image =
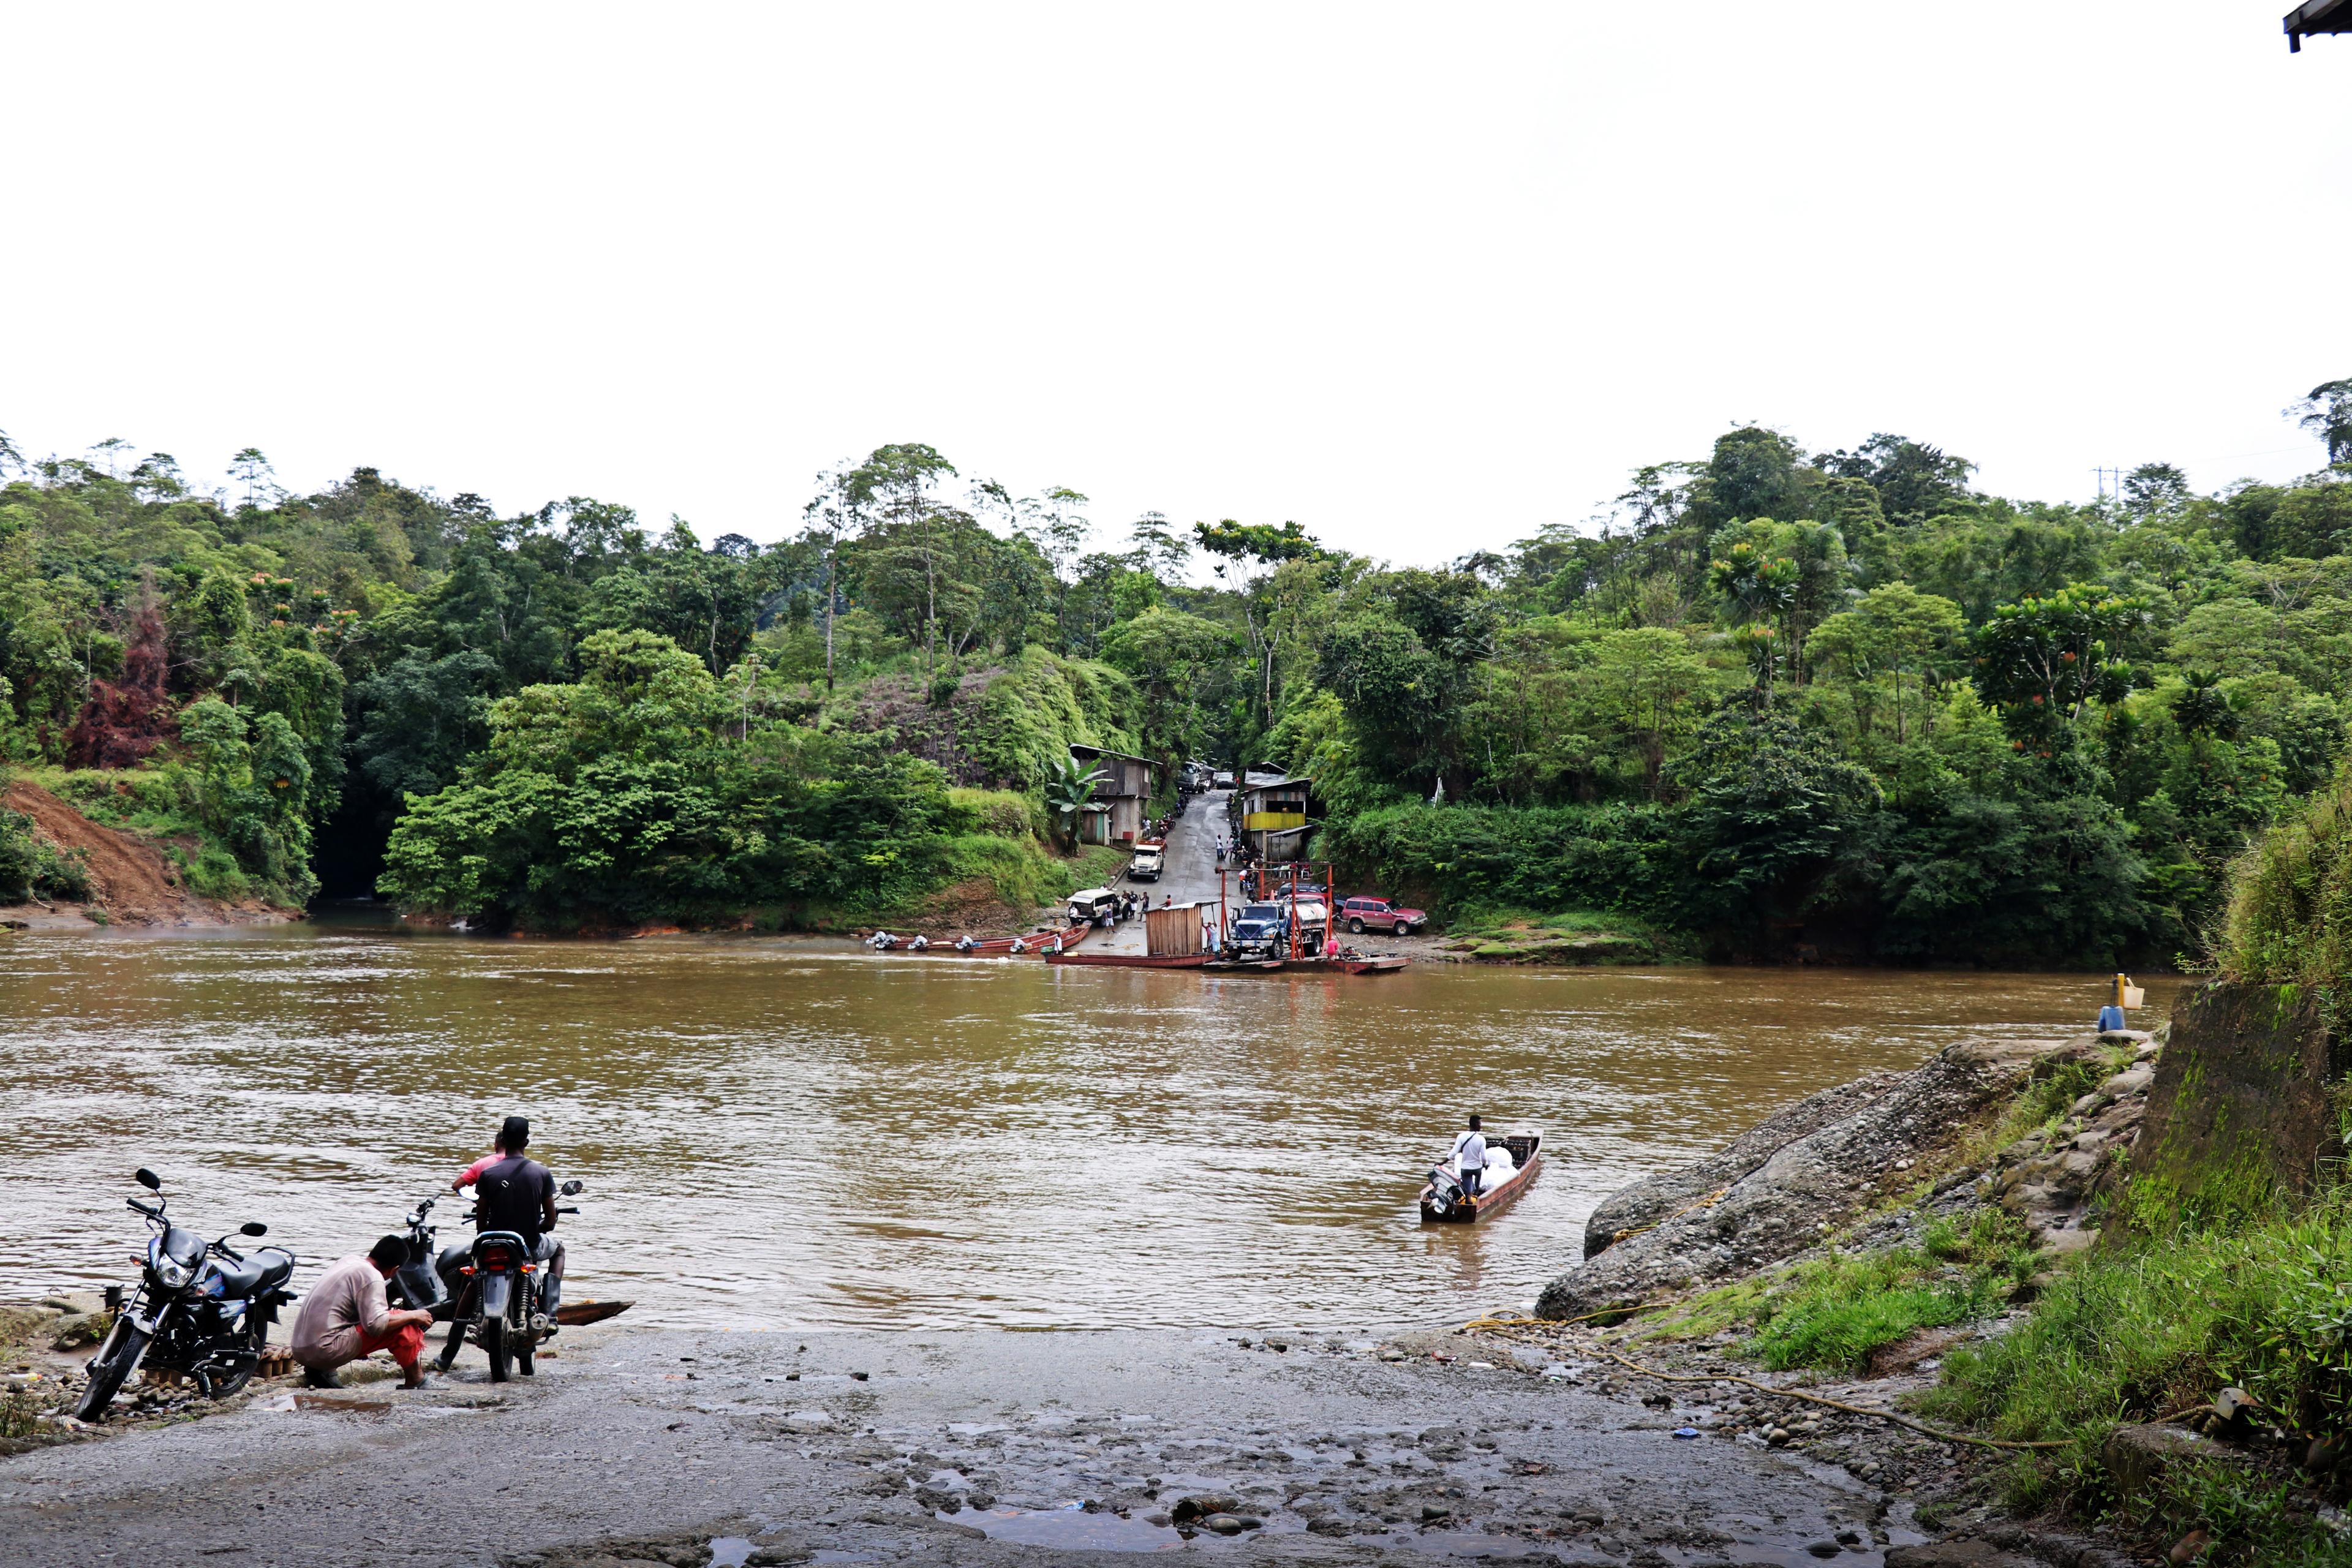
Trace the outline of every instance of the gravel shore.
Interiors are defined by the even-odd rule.
[[[1109,1562],[1160,1549],[1332,1563],[1470,1559],[1641,1564],[1882,1563],[1886,1547],[1916,1541],[1907,1505],[1843,1468],[1781,1449],[1676,1436],[1684,1414],[1542,1374],[1550,1356],[1501,1340],[1445,1334],[1355,1337],[1199,1332],[684,1334],[620,1321],[564,1335],[534,1380],[491,1386],[470,1352],[453,1376],[414,1394],[373,1383],[317,1395],[272,1381],[213,1414],[38,1449],[0,1462],[0,1562],[56,1565],[229,1559],[257,1564],[587,1564],[833,1561],[977,1564]]]

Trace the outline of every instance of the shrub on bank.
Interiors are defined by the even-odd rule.
[[[2232,980],[2333,987],[2352,973],[2352,768],[2310,797],[2300,813],[2272,829],[2239,860],[2214,954],[2222,972]]]
[[[1384,890],[1427,902],[1436,913],[1450,915],[1480,904],[1525,909],[1581,908],[1663,916],[1667,912],[1661,889],[1672,882],[1665,811],[1654,805],[1620,804],[1534,808],[1405,805],[1377,808],[1328,826],[1317,839],[1317,854],[1337,862],[1345,876],[1376,882]]]
[[[2014,1440],[2062,1440],[2065,1448],[2018,1458],[2005,1473],[2011,1505],[2036,1509],[2063,1496],[2089,1513],[2109,1509],[2116,1500],[2101,1447],[2116,1425],[2154,1419],[2205,1404],[2224,1385],[2242,1386],[2263,1404],[2262,1421],[2296,1430],[2343,1433],[2352,1412],[2352,1205],[2339,1190],[2296,1215],[2278,1213],[2243,1227],[2172,1233],[2087,1257],[2044,1292],[2029,1321],[2006,1336],[1948,1357],[1943,1384],[1927,1397],[1927,1413]],[[2179,1479],[2130,1523],[2195,1523],[2273,1544],[2289,1530],[2275,1481],[2216,1468],[2207,1475]]]
[[[0,806],[0,903],[17,903],[35,896],[51,900],[80,900],[89,894],[88,868],[79,854],[62,853],[36,835],[31,818]]]

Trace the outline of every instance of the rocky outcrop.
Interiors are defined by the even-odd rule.
[[[2131,1150],[2143,1124],[2159,1047],[2152,1037],[2110,1035],[2103,1038],[2108,1043],[2130,1042],[2134,1054],[2129,1064],[2076,1100],[2055,1127],[2032,1131],[1999,1152],[1973,1191],[1974,1197],[1993,1202],[2025,1222],[2037,1247],[2055,1253],[2076,1252],[2095,1239],[2103,1199],[2112,1193],[2120,1158]]]
[[[1901,1074],[1878,1073],[1810,1095],[1746,1132],[1724,1151],[1681,1170],[1649,1178],[1604,1199],[1587,1220],[1583,1252],[1587,1258],[1694,1205],[1758,1170],[1779,1151],[1832,1123],[1856,1113],[1900,1082]]]
[[[1702,1287],[1793,1257],[1896,1188],[1913,1184],[1958,1154],[1963,1139],[2049,1064],[2097,1054],[2098,1036],[2072,1040],[1969,1041],[1945,1049],[1908,1076],[1859,1081],[1808,1112],[1805,1101],[1759,1128],[1710,1163],[1717,1171],[1748,1168],[1715,1188],[1695,1170],[1660,1180],[1656,1193],[1632,1192],[1611,1201],[1618,1216],[1661,1213],[1661,1217],[1550,1282],[1538,1300],[1538,1316],[1564,1320]]]

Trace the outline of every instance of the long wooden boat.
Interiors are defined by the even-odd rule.
[[[1278,959],[1244,960],[1211,959],[1202,965],[1205,970],[1221,973],[1266,973],[1283,970],[1286,961]]]
[[[1063,952],[1046,954],[1046,963],[1058,965],[1136,968],[1171,970],[1202,968],[1208,963],[1206,954],[1150,955],[1142,953],[1097,952],[1072,952],[1066,949]]]
[[[913,949],[903,942],[877,954],[887,957],[1021,957],[1045,956],[1045,950],[1057,935],[1064,952],[1081,944],[1097,928],[1079,923],[1055,931],[978,942],[968,949],[959,948],[952,942],[936,942],[922,949]],[[1023,943],[1023,951],[1015,953],[1012,947],[1016,939]]]
[[[1425,1184],[1418,1195],[1423,1223],[1475,1224],[1505,1207],[1525,1191],[1541,1163],[1540,1152],[1543,1135],[1538,1131],[1507,1135],[1495,1141],[1510,1151],[1517,1163],[1512,1174],[1473,1198],[1468,1198],[1441,1213],[1432,1205],[1432,1187]]]

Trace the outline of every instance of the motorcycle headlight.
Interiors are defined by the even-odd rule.
[[[174,1290],[184,1288],[193,1277],[193,1268],[173,1258],[158,1240],[150,1243],[148,1265],[163,1285]]]

